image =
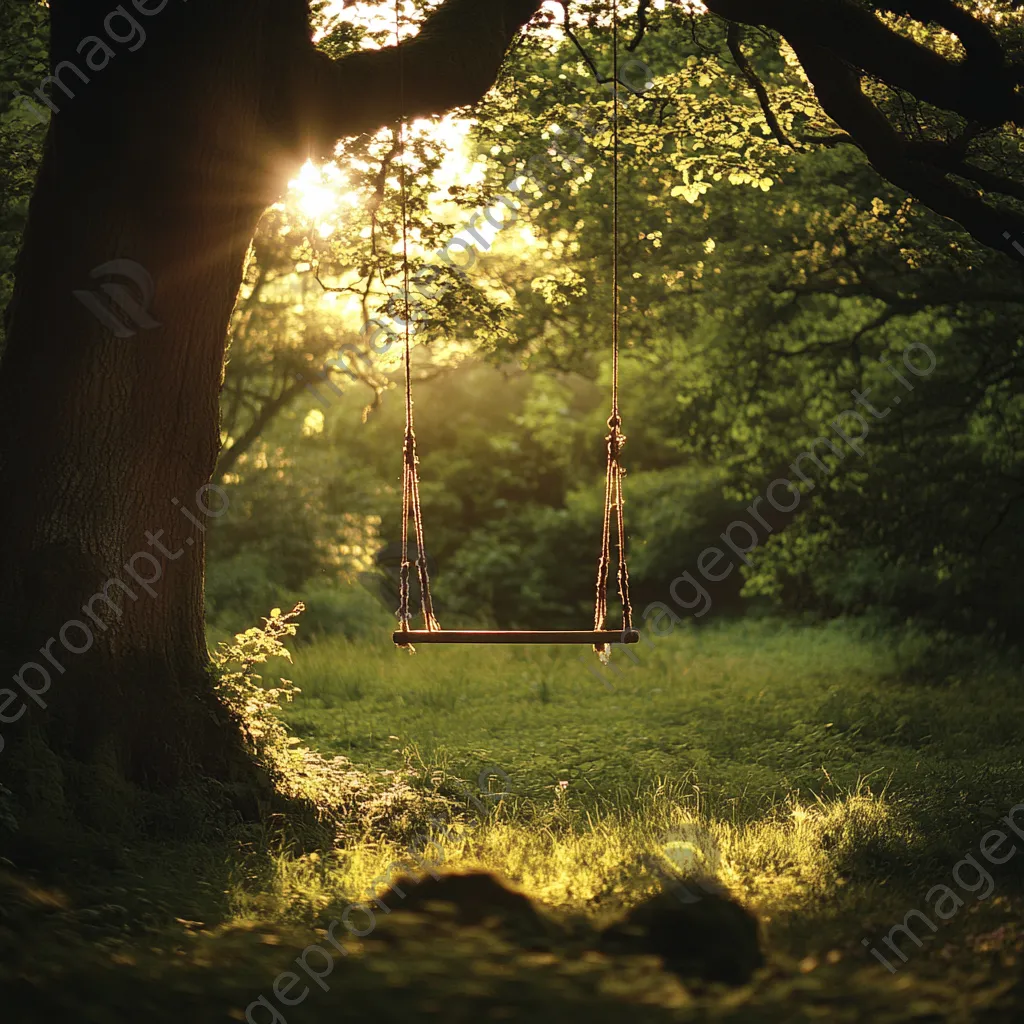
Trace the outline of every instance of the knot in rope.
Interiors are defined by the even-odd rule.
[[[611,421],[608,422],[611,427],[610,433],[606,437],[608,449],[609,459],[613,461],[617,461],[628,439],[620,430],[618,424],[611,426]]]
[[[404,442],[403,451],[405,463],[409,466],[415,466],[417,462],[416,439],[413,431],[407,431]]]

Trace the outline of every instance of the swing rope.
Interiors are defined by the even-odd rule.
[[[417,570],[425,629],[433,632],[441,628],[434,615],[425,550],[423,521],[420,495],[417,448],[414,423],[411,359],[410,280],[408,229],[408,207],[405,153],[405,80],[404,53],[401,48],[401,0],[395,0],[396,28],[396,43],[399,49],[399,90],[402,115],[397,131],[401,209],[403,265],[405,409],[406,420],[403,450],[403,511],[401,536],[402,558],[400,573],[400,605],[398,615],[402,630],[408,632],[411,626],[410,601],[410,580],[412,564],[409,557],[409,519],[413,520],[417,554],[415,563]]]
[[[612,232],[612,359],[611,412],[608,422],[606,474],[601,552],[597,572],[594,631],[606,633],[593,648],[606,663],[611,653],[610,641],[636,643],[639,637],[632,628],[632,612],[626,556],[623,481],[625,473],[619,458],[627,439],[623,433],[619,402],[620,326],[619,243],[619,45],[618,0],[611,0],[613,31],[613,113],[612,136],[613,163]],[[396,141],[400,170],[404,303],[405,436],[403,452],[403,488],[402,557],[400,576],[400,631],[394,635],[397,645],[413,650],[407,634],[411,633],[410,588],[412,565],[409,556],[409,519],[413,521],[417,551],[416,566],[420,588],[425,629],[417,638],[418,642],[475,643],[479,642],[590,643],[593,637],[587,632],[496,633],[485,631],[443,631],[434,615],[425,550],[412,393],[407,174],[405,159],[405,117],[399,121]],[[617,586],[622,608],[622,633],[605,629],[608,612],[608,588],[613,545],[617,547]],[[404,53],[399,48],[399,86],[403,116],[405,101]],[[395,0],[397,44],[401,47],[401,0]]]
[[[598,565],[595,606],[595,630],[605,630],[608,611],[608,584],[612,555],[613,518],[618,553],[617,576],[618,592],[622,607],[622,624],[624,632],[632,629],[632,612],[625,547],[624,499],[623,479],[626,474],[618,458],[627,439],[621,430],[622,423],[619,404],[620,298],[619,269],[619,47],[618,1],[612,0],[613,74],[612,167],[613,194],[612,199],[612,363],[611,412],[608,421],[606,479],[601,552]],[[607,645],[594,645],[603,661],[611,654]]]

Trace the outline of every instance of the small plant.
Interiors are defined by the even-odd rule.
[[[240,722],[252,754],[262,763],[285,796],[307,801],[323,814],[351,806],[354,793],[364,785],[364,776],[342,757],[327,758],[301,745],[299,739],[289,735],[288,728],[278,715],[282,705],[291,702],[298,689],[288,679],[280,679],[280,686],[266,687],[256,669],[273,658],[283,658],[291,662],[291,653],[282,641],[297,634],[297,617],[305,610],[300,601],[286,614],[279,608],[273,608],[261,627],[252,627],[234,636],[233,642],[221,642],[212,656],[220,679],[215,688],[219,697]]]
[[[321,819],[334,819],[340,841],[342,832],[354,838],[389,825],[399,836],[422,826],[422,821],[438,802],[412,788],[409,781],[416,774],[408,764],[402,771],[366,772],[341,755],[329,759],[300,743],[280,717],[281,708],[301,692],[289,679],[279,679],[280,686],[267,687],[257,669],[273,658],[293,659],[283,640],[295,636],[304,606],[300,601],[289,613],[275,607],[263,621],[263,627],[253,627],[220,644],[212,656],[219,679],[214,690],[240,723],[252,754],[264,767],[282,796],[310,804]]]
[[[282,702],[290,702],[298,691],[289,680],[281,679],[281,687],[267,688],[259,684],[263,677],[254,670],[272,658],[281,657],[291,662],[291,654],[281,639],[296,635],[297,625],[294,621],[305,610],[301,602],[286,614],[279,608],[272,609],[269,617],[264,619],[264,627],[254,627],[235,635],[234,642],[221,642],[212,656],[219,675],[216,691],[225,704],[241,721],[252,752],[261,758],[273,760],[273,753],[280,747],[290,745],[287,728],[277,715]]]

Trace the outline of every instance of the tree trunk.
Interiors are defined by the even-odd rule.
[[[332,63],[312,49],[304,0],[206,0],[202,3],[135,1],[155,14],[132,13],[147,39],[133,51],[127,21],[104,28],[108,0],[51,0],[51,65],[70,60],[90,78],[87,84],[66,68],[61,78],[76,95],[51,90],[54,113],[21,254],[0,373],[0,481],[7,496],[0,533],[0,656],[16,702],[0,691],[0,734],[8,746],[32,736],[63,760],[112,766],[120,777],[152,790],[173,786],[196,773],[241,782],[250,770],[238,731],[213,696],[204,634],[203,569],[205,525],[225,512],[223,492],[208,488],[218,449],[218,401],[227,328],[255,224],[298,164],[344,134],[375,128],[401,112],[393,75],[395,51],[382,50]],[[415,86],[439,59],[443,32],[461,31],[483,56],[459,71],[467,81],[416,93],[406,112],[424,113],[479,96],[491,82],[507,43],[538,3],[474,0],[473,15],[464,0],[450,0],[413,43],[402,47],[409,83]],[[132,260],[150,274],[156,290],[146,310],[144,283],[106,296],[89,271],[113,260]],[[116,55],[105,58],[87,36],[101,38]],[[124,327],[110,318],[120,305]],[[8,756],[0,748],[0,778]]]

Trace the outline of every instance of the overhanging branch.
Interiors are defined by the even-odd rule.
[[[311,152],[328,152],[339,138],[364,134],[398,120],[436,115],[479,101],[493,84],[509,45],[540,8],[542,0],[448,0],[425,20],[418,35],[398,45],[375,50],[361,50],[335,61],[310,46],[305,66],[299,74],[298,112],[305,144]]]
[[[859,75],[831,51],[812,43],[790,39],[792,44],[823,108],[829,117],[852,136],[878,172],[893,184],[919,199],[936,212],[957,222],[982,244],[1007,253],[1019,262],[1024,262],[1024,256],[1007,242],[1008,237],[1024,237],[1024,216],[1012,210],[995,208],[983,200],[976,191],[965,188],[949,178],[943,170],[915,158],[915,152],[862,91]],[[969,168],[976,176],[981,170]]]
[[[1024,124],[1024,99],[1015,92],[1014,83],[1000,50],[998,62],[983,56],[991,51],[988,28],[967,12],[960,12],[967,22],[956,21],[967,38],[968,60],[953,61],[885,24],[871,9],[849,0],[705,0],[710,12],[730,21],[770,28],[782,34],[795,47],[797,41],[822,47],[851,66],[892,87],[907,92],[918,99],[990,127],[1010,121]],[[951,6],[941,0],[928,8],[952,23]],[[936,16],[931,19],[942,25],[943,20]],[[903,7],[924,5],[903,3]],[[885,7],[900,6],[895,1]]]

